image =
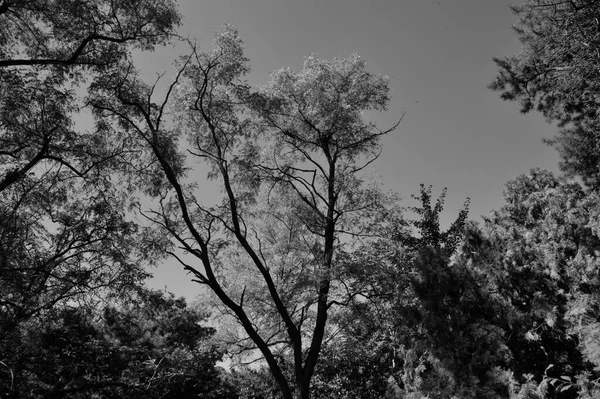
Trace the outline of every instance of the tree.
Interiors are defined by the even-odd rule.
[[[320,397],[405,398],[437,397],[486,398],[507,398],[516,393],[512,387],[517,385],[511,376],[512,353],[506,344],[510,334],[504,329],[504,306],[488,288],[486,277],[470,259],[465,248],[468,232],[474,228],[466,221],[468,201],[448,229],[443,230],[440,225],[446,190],[434,202],[430,188],[422,186],[419,195],[413,196],[419,205],[408,208],[416,219],[408,220],[401,217],[392,221],[382,238],[369,240],[346,261],[347,283],[356,294],[349,306],[335,314],[333,323],[338,329],[336,338],[330,342],[324,353],[325,358],[317,377]]]
[[[388,379],[387,397],[462,397],[493,398],[510,396],[507,366],[511,355],[504,342],[506,336],[499,322],[498,306],[486,290],[483,278],[466,260],[462,253],[467,226],[468,201],[448,229],[444,231],[440,225],[440,215],[443,209],[446,191],[433,203],[431,189],[422,186],[419,195],[412,196],[419,204],[408,209],[417,217],[413,220],[399,220],[392,224],[386,239],[372,243],[362,250],[363,256],[357,257],[350,271],[355,275],[356,284],[362,287],[364,300],[355,303],[348,317],[352,322],[352,331],[359,330],[370,346],[380,347],[379,351],[387,354],[385,372]]]
[[[115,148],[106,147],[110,141],[102,142],[100,137],[78,134],[72,130],[72,114],[79,109],[74,93],[68,86],[92,81],[100,75],[125,67],[131,63],[131,49],[152,50],[156,45],[164,43],[175,34],[173,30],[179,23],[179,16],[171,0],[116,1],[60,0],[27,2],[4,0],[0,5],[0,18],[2,22],[0,30],[0,74],[2,94],[2,168],[5,173],[0,182],[0,192],[26,177],[29,172],[42,161],[63,165],[78,176],[87,175],[100,164],[119,155]]]
[[[227,28],[215,38],[215,50],[210,53],[194,52],[183,60],[164,100],[158,103],[150,101],[154,88],[133,80],[134,73],[110,76],[93,88],[92,101],[98,119],[112,123],[131,134],[144,149],[152,169],[144,183],[145,193],[156,199],[157,206],[148,210],[141,209],[143,215],[170,237],[166,252],[177,258],[198,282],[208,287],[235,318],[265,359],[285,398],[310,396],[310,384],[324,339],[336,273],[336,257],[342,251],[342,234],[361,234],[383,209],[378,191],[363,186],[361,171],[377,158],[380,150],[379,138],[393,129],[383,131],[363,120],[362,111],[384,110],[388,102],[388,79],[367,72],[363,61],[357,56],[329,61],[308,57],[301,71],[282,70],[275,72],[267,86],[255,91],[243,80],[249,69],[249,61],[244,55],[242,43],[234,29]],[[258,221],[261,208],[272,207],[274,230],[289,232],[304,257],[299,264],[286,262]],[[209,178],[219,181],[224,196],[222,204],[212,207],[203,205],[196,195],[192,168],[194,160],[204,161],[210,168]],[[259,291],[266,293],[267,305],[279,319],[263,329],[261,316],[245,300]],[[236,266],[253,277],[239,290],[229,288],[222,270]],[[292,352],[294,380],[287,379],[276,357],[283,347]],[[302,303],[286,295],[286,287],[301,282]],[[168,99],[173,93],[177,95],[170,112],[179,123],[172,129],[168,124]],[[237,252],[239,260],[232,264],[222,256],[225,250]],[[281,203],[287,208],[282,215],[277,208]],[[292,246],[286,249],[291,256],[296,249]],[[187,136],[188,147],[179,142]],[[175,253],[177,246],[185,255]]]
[[[390,389],[389,382],[395,370],[395,352],[393,347],[385,342],[385,329],[377,330],[368,328],[365,322],[366,314],[352,311],[335,315],[335,319],[331,323],[339,328],[338,333],[329,339],[324,346],[319,363],[316,370],[313,385],[314,397],[318,399],[339,399],[351,397],[359,399],[367,399],[384,398]],[[372,324],[377,321],[371,320]]]
[[[181,298],[162,292],[141,289],[123,302],[116,302],[101,308],[57,306],[41,318],[21,325],[19,340],[0,341],[3,356],[11,355],[15,357],[10,363],[15,365],[11,379],[1,380],[3,397],[12,398],[73,398],[96,397],[161,398],[191,398],[201,396],[207,398],[233,398],[235,392],[215,365],[222,355],[209,341],[215,329],[202,326],[207,316],[197,308],[191,307]]]
[[[125,138],[116,131],[81,132],[75,125],[74,118],[85,106],[81,93],[101,77],[130,66],[132,49],[149,50],[171,38],[180,18],[171,0],[116,1],[100,0],[5,0],[0,2],[0,332],[6,335],[19,324],[63,301],[76,299],[99,290],[118,292],[137,284],[146,274],[136,256],[134,243],[135,227],[124,212],[125,195],[113,184],[118,172],[130,173],[135,154]]]
[[[515,29],[524,49],[519,55],[496,60],[500,71],[490,88],[500,91],[503,99],[520,101],[523,112],[539,111],[551,122],[557,122],[560,128],[559,134],[548,142],[558,149],[562,159],[561,168],[568,177],[581,177],[585,188],[574,182],[561,181],[545,171],[533,171],[527,176],[521,176],[507,186],[507,204],[487,222],[490,229],[487,244],[499,243],[499,262],[490,270],[503,271],[495,279],[505,290],[506,299],[512,298],[520,316],[528,320],[524,324],[527,331],[534,325],[544,333],[531,332],[513,351],[520,353],[527,348],[530,352],[517,358],[532,361],[522,365],[523,369],[535,370],[535,381],[551,381],[569,392],[574,390],[572,382],[577,381],[580,397],[592,397],[598,394],[598,385],[589,363],[596,364],[598,349],[593,343],[598,334],[596,257],[597,251],[597,193],[599,185],[598,106],[598,65],[599,35],[597,14],[600,9],[600,2],[591,0],[571,1],[532,1],[526,1],[513,9],[521,20]],[[557,381],[556,373],[568,376],[572,381]],[[538,313],[521,308],[522,303],[534,307]],[[551,358],[552,368],[544,369]]]
[[[575,0],[571,1],[553,0],[527,0],[512,8],[519,18],[515,30],[524,50],[518,55],[495,60],[500,71],[490,87],[500,92],[503,99],[520,102],[522,112],[538,111],[544,115],[549,122],[557,122],[560,128],[559,134],[547,142],[557,148],[562,158],[561,169],[570,176],[581,176],[587,184],[595,188],[599,186],[600,143],[596,133],[600,126],[598,112],[600,101],[597,96],[600,83],[598,52],[600,48],[600,33],[597,16],[600,11],[600,2],[596,0]]]
[[[592,398],[597,392],[597,371],[598,351],[593,338],[598,332],[598,280],[597,257],[600,242],[597,234],[598,212],[598,195],[586,192],[579,183],[556,178],[551,172],[535,169],[528,174],[520,176],[506,184],[505,205],[487,218],[482,232],[471,236],[469,252],[475,265],[484,274],[488,290],[502,305],[505,321],[500,325],[510,338],[506,343],[513,355],[511,369],[518,380],[523,383],[528,378],[544,389],[554,390],[556,397],[585,397],[586,390]]]
[[[89,303],[95,295],[120,295],[132,290],[147,276],[135,244],[136,227],[125,213],[124,195],[113,183],[118,173],[131,171],[130,159],[135,156],[125,139],[115,131],[90,132],[77,129],[74,119],[85,106],[81,93],[102,75],[130,66],[132,49],[149,50],[169,39],[180,19],[170,0],[116,1],[64,0],[0,1],[0,333],[3,348],[0,355],[0,382],[3,392],[14,398],[25,349],[31,347],[24,332],[37,328],[65,303]]]

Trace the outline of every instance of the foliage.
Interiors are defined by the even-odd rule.
[[[365,366],[376,352],[381,360],[374,377],[388,379],[386,396],[391,397],[488,397],[493,398],[592,397],[597,394],[597,324],[598,272],[596,256],[598,252],[597,220],[598,198],[584,191],[578,183],[557,180],[550,172],[534,170],[528,175],[520,176],[506,185],[505,193],[506,205],[487,218],[483,229],[466,221],[465,210],[445,233],[440,230],[439,219],[445,192],[435,206],[431,205],[431,189],[422,188],[421,195],[416,197],[422,204],[412,210],[419,217],[414,221],[398,220],[390,232],[392,240],[377,240],[355,253],[348,265],[350,274],[355,277],[353,288],[363,294],[347,311],[335,317],[341,327],[340,337],[360,337],[360,349],[354,340],[348,347],[343,344],[347,338],[337,339],[333,359],[338,358],[334,371],[326,371],[316,381],[324,379],[331,395],[345,395],[343,389],[352,384],[337,384],[352,373],[350,364],[357,358]],[[364,397],[383,397],[379,392]],[[365,376],[363,389],[372,377]],[[355,354],[363,349],[368,353]]]
[[[249,70],[249,62],[244,54],[243,43],[234,29],[227,27],[215,37],[215,50],[209,53],[194,52],[182,60],[177,75],[160,104],[152,101],[153,88],[135,80],[135,71],[108,77],[92,89],[92,101],[99,124],[113,125],[126,130],[145,153],[153,169],[150,178],[140,179],[144,192],[157,200],[157,206],[140,212],[171,239],[171,243],[159,242],[156,246],[175,257],[198,281],[210,288],[225,310],[236,319],[242,331],[263,356],[286,398],[296,390],[302,398],[309,398],[309,388],[325,334],[337,259],[342,249],[341,234],[363,234],[368,226],[356,222],[380,213],[382,199],[377,190],[365,188],[360,174],[379,154],[379,138],[387,132],[363,120],[362,111],[384,110],[388,100],[388,79],[368,73],[358,56],[328,62],[309,57],[300,72],[284,69],[273,74],[268,85],[259,90],[251,88],[243,79]],[[212,207],[201,204],[195,193],[196,183],[189,180],[195,159],[210,166],[209,178],[219,181],[223,195],[222,203]],[[277,361],[282,351],[292,352],[293,377],[288,379]],[[284,245],[275,237],[290,236],[289,245]],[[174,117],[177,122],[171,129],[168,117]],[[231,280],[232,273],[244,277]],[[172,93],[176,101],[167,104]],[[260,219],[270,213],[268,221]]]
[[[514,29],[524,49],[517,55],[495,60],[499,68],[499,73],[490,87],[500,92],[505,100],[519,101],[522,112],[539,111],[551,122],[557,122],[561,129],[558,135],[548,142],[558,149],[562,159],[561,168],[570,176],[582,176],[587,184],[597,188],[600,147],[596,133],[599,127],[598,111],[599,101],[597,94],[600,83],[598,60],[600,33],[597,16],[600,10],[600,2],[596,0],[575,0],[571,1],[553,0],[527,0],[512,8],[520,20]]]
[[[353,323],[356,325],[345,327],[342,335],[331,338],[324,347],[312,386],[312,391],[315,398],[324,399],[339,399],[351,397],[363,399],[374,398],[383,398],[388,390],[388,380],[393,370],[394,354],[392,349],[381,340],[376,339],[377,332],[370,332],[362,331],[361,323]]]
[[[422,205],[411,210],[420,218],[410,223],[417,230],[409,234],[399,234],[395,239],[400,248],[391,260],[405,277],[410,283],[397,286],[402,290],[395,293],[392,308],[396,319],[395,338],[400,366],[395,377],[399,387],[410,397],[422,395],[432,395],[438,397],[507,397],[509,389],[504,372],[511,356],[504,342],[505,333],[498,325],[498,306],[485,290],[484,282],[475,270],[466,263],[460,252],[461,245],[464,240],[468,207],[468,200],[456,219],[445,232],[441,230],[439,219],[446,193],[445,189],[433,207],[431,203],[431,188],[421,187],[421,194],[415,197]]]
[[[399,219],[390,223],[387,238],[369,242],[348,261],[348,274],[353,277],[352,289],[358,293],[351,306],[336,316],[334,323],[340,327],[340,334],[331,344],[332,353],[325,352],[326,359],[317,381],[321,382],[320,392],[328,392],[323,397],[348,397],[350,390],[364,398],[397,397],[491,397],[509,397],[510,374],[506,369],[511,355],[504,343],[505,333],[498,325],[497,304],[491,300],[482,286],[485,281],[463,261],[459,250],[464,239],[468,202],[456,219],[446,231],[441,230],[439,218],[443,208],[445,189],[433,206],[431,202],[431,188],[421,187],[420,195],[413,197],[421,204],[410,209],[417,219],[410,221]]]
[[[208,341],[215,329],[200,326],[206,316],[196,309],[189,307],[182,298],[176,299],[171,294],[155,291],[139,291],[138,295],[123,303],[104,306],[103,310],[83,307],[57,307],[40,317],[21,325],[17,335],[2,341],[3,362],[11,371],[11,378],[2,378],[2,389],[6,394],[2,397],[37,398],[129,397],[134,398],[172,398],[197,397],[216,398],[233,397],[234,391],[220,375],[215,363],[220,360],[220,354]]]
[[[598,306],[598,195],[598,118],[597,114],[598,52],[599,35],[597,14],[600,9],[600,2],[594,0],[568,1],[527,1],[513,8],[520,21],[515,29],[524,49],[519,55],[496,60],[500,71],[490,88],[500,91],[503,99],[520,101],[522,112],[539,111],[551,122],[557,122],[561,130],[555,138],[547,141],[558,149],[562,158],[561,167],[568,177],[581,177],[585,188],[575,182],[558,179],[548,172],[536,170],[509,183],[506,190],[506,205],[486,221],[487,250],[477,249],[479,259],[488,264],[487,274],[508,308],[516,375],[530,375],[536,383],[562,394],[577,391],[582,398],[598,395]]]
[[[150,50],[169,39],[179,22],[179,17],[171,0],[115,1],[63,0],[19,2],[6,0],[0,7],[0,87],[3,93],[0,108],[3,177],[0,181],[0,193],[31,175],[40,164],[62,168],[63,174],[69,172],[68,177],[89,177],[102,172],[102,168],[128,152],[128,148],[115,132],[109,137],[73,130],[73,114],[82,108],[74,89],[84,83],[92,83],[101,76],[129,67],[132,49]],[[42,177],[47,181],[56,176],[57,170],[52,170]]]
[[[235,386],[238,399],[276,399],[281,398],[281,390],[268,367],[264,366],[258,367],[237,367],[231,370],[230,377],[230,383]]]
[[[95,82],[99,77],[124,68],[131,63],[132,49],[148,50],[168,40],[180,18],[170,0],[121,1],[55,0],[6,1],[0,3],[0,330],[0,334],[8,334],[30,318],[68,300],[81,300],[83,296],[103,292],[120,293],[138,284],[147,275],[135,259],[137,255],[134,240],[136,229],[125,213],[125,197],[114,183],[116,173],[130,170],[129,161],[135,155],[118,131],[87,132],[76,129],[75,118],[84,106],[80,94],[87,84]]]
[[[491,215],[482,227],[466,222],[466,208],[448,230],[441,231],[439,222],[445,191],[435,205],[431,205],[431,190],[423,187],[417,199],[422,205],[411,209],[418,219],[409,222],[401,218],[390,222],[388,239],[366,240],[362,247],[344,257],[345,271],[344,280],[353,296],[351,301],[331,314],[330,324],[331,334],[323,350],[312,386],[314,397],[404,398],[437,397],[486,398],[550,398],[594,397],[598,393],[597,358],[597,278],[597,198],[586,193],[578,183],[557,180],[549,171],[533,170],[529,175],[521,176],[507,184],[505,192],[506,205]]]
[[[6,398],[70,397],[343,398],[592,398],[600,395],[600,234],[600,214],[597,103],[598,1],[526,0],[514,9],[521,20],[515,29],[525,49],[520,55],[496,60],[501,71],[491,86],[507,100],[520,101],[523,112],[538,111],[562,127],[558,136],[548,141],[559,149],[567,177],[581,176],[585,185],[536,169],[509,182],[505,189],[505,205],[485,219],[482,227],[467,221],[468,201],[446,231],[439,222],[447,190],[434,202],[431,187],[422,186],[415,206],[402,210],[395,196],[382,193],[377,184],[368,184],[365,172],[381,153],[381,137],[395,129],[382,130],[364,118],[373,111],[385,111],[389,100],[389,78],[370,73],[358,55],[328,61],[308,56],[299,72],[286,68],[274,72],[265,87],[252,87],[245,79],[251,68],[238,32],[229,26],[216,35],[214,51],[203,53],[194,48],[179,61],[173,82],[164,89],[142,82],[131,60],[131,50],[149,50],[172,39],[179,17],[171,0],[42,0],[0,2],[0,390]],[[215,309],[223,315],[220,335],[234,361],[231,373],[216,367],[222,353],[212,344],[216,330],[202,325],[208,315],[169,294],[141,289],[145,265],[171,255],[199,282],[211,290]],[[209,167],[207,179],[221,186],[222,199],[215,204],[203,204],[197,162]],[[75,122],[84,110],[91,110],[96,123],[93,131],[81,131]],[[147,223],[134,224],[130,211],[136,211]]]
[[[106,74],[128,68],[133,50],[150,50],[170,39],[180,19],[171,0],[116,1],[100,0],[43,0],[21,1],[6,0],[0,3],[0,318],[2,391],[13,396],[25,395],[28,390],[15,394],[23,379],[28,381],[28,371],[22,368],[37,352],[41,328],[51,328],[42,323],[68,323],[55,328],[89,337],[86,317],[65,310],[67,306],[86,305],[102,296],[106,299],[126,295],[140,285],[147,274],[137,259],[140,255],[136,247],[136,227],[125,212],[126,196],[115,182],[118,173],[131,171],[131,160],[136,158],[126,139],[117,131],[88,132],[77,127],[86,106],[82,98],[88,86]],[[64,363],[55,372],[69,373],[68,364]],[[82,346],[93,344],[75,340],[70,344]]]
[[[561,393],[562,397],[570,397],[584,385],[594,384],[593,364],[597,350],[591,340],[597,324],[598,314],[593,304],[598,299],[598,282],[597,255],[600,243],[597,233],[598,195],[586,193],[578,182],[561,181],[547,171],[533,169],[529,174],[518,177],[506,185],[505,194],[506,204],[487,219],[484,227],[483,240],[478,241],[470,250],[476,263],[488,282],[488,290],[503,304],[505,319],[504,329],[511,338],[506,342],[513,355],[511,366],[516,378],[522,382],[527,379],[538,384],[544,389]]]

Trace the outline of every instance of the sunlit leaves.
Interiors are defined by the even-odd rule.
[[[371,156],[377,149],[379,130],[373,125],[363,120],[363,112],[371,110],[384,111],[389,101],[389,78],[367,72],[365,62],[355,54],[348,58],[337,58],[332,61],[320,60],[313,56],[306,57],[302,70],[296,72],[286,68],[274,72],[271,76],[270,81],[263,89],[262,94],[266,98],[260,104],[265,112],[272,113],[266,117],[275,128],[281,132],[281,140],[289,140],[288,146],[298,146],[310,152],[320,148],[327,148],[331,156],[340,157],[342,161],[354,161],[358,155]]]
[[[591,371],[589,360],[595,362],[597,349],[592,343],[598,318],[597,306],[599,285],[597,259],[600,242],[597,233],[598,198],[595,193],[586,192],[578,182],[561,180],[548,171],[533,169],[529,174],[520,176],[507,183],[505,190],[506,204],[487,219],[484,229],[486,240],[478,245],[473,257],[488,280],[489,287],[504,304],[508,326],[512,338],[507,344],[514,355],[514,369],[516,373],[530,373],[536,382],[555,381],[548,389],[576,388],[565,383],[558,373],[573,378]],[[548,376],[544,371],[550,364],[554,365]],[[577,389],[583,389],[584,379]],[[478,257],[487,253],[492,256]]]
[[[182,207],[192,218],[185,222],[202,252],[195,253],[206,269],[204,281],[211,287],[230,315],[234,314],[243,330],[260,349],[274,374],[282,373],[273,356],[289,349],[293,353],[297,387],[306,395],[326,329],[327,314],[342,274],[338,261],[344,250],[343,235],[358,238],[374,235],[378,224],[395,211],[392,196],[382,194],[376,185],[367,186],[362,172],[380,155],[379,138],[394,129],[382,130],[364,119],[364,111],[385,111],[389,98],[388,78],[368,73],[364,62],[357,56],[329,61],[308,57],[301,71],[282,70],[275,72],[267,85],[259,89],[252,88],[244,79],[250,69],[239,34],[227,25],[216,37],[214,51],[202,54],[193,47],[191,55],[180,60],[182,83],[173,87],[174,99],[168,110],[175,116],[177,132],[189,142],[187,159],[205,162],[210,168],[208,177],[220,182],[224,199],[214,207],[203,206],[190,194],[177,191],[183,186],[172,176],[168,177]],[[280,375],[277,379],[285,397],[290,395],[288,382]],[[228,242],[216,250],[204,239]],[[174,234],[183,247],[190,251],[182,235]],[[194,233],[197,225],[206,230],[207,236]],[[249,341],[242,337],[238,340],[242,350]],[[162,150],[157,146],[154,151],[160,160]]]

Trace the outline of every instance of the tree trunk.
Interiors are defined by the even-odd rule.
[[[308,386],[304,386],[304,384],[299,384],[296,386],[295,395],[295,399],[309,399],[310,397],[309,387]]]

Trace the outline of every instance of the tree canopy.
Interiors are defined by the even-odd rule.
[[[172,294],[142,289],[128,297],[126,302],[118,302],[98,308],[79,306],[56,306],[42,317],[21,324],[18,331],[3,337],[0,343],[3,364],[11,366],[9,376],[3,369],[0,384],[4,398],[74,398],[95,397],[168,398],[194,397],[219,398],[234,397],[235,388],[228,384],[226,377],[215,365],[221,358],[221,353],[210,340],[215,329],[203,326],[207,315],[196,307],[188,306],[183,298],[175,298]]]
[[[337,259],[343,251],[342,235],[358,236],[367,233],[374,218],[387,212],[383,194],[364,185],[360,172],[379,155],[379,138],[394,128],[384,131],[363,120],[362,111],[385,109],[388,99],[388,79],[367,72],[363,61],[357,56],[330,62],[308,57],[301,71],[282,70],[275,72],[266,86],[258,90],[249,86],[243,77],[249,70],[249,61],[244,55],[243,43],[234,29],[227,27],[215,38],[215,49],[208,54],[195,51],[181,61],[179,71],[164,100],[158,103],[147,102],[154,88],[135,82],[125,88],[122,79],[93,87],[96,117],[124,127],[134,134],[156,167],[157,178],[143,183],[145,192],[159,200],[159,207],[140,211],[171,240],[165,249],[193,274],[198,282],[207,286],[235,319],[270,367],[285,398],[294,393],[308,399],[310,384],[325,335],[328,312],[333,303],[333,291],[336,287]],[[207,163],[210,168],[208,178],[217,180],[222,188],[223,202],[214,206],[203,205],[197,197],[194,184],[186,179],[190,172],[193,158]],[[292,353],[294,376],[292,380],[287,379],[277,360],[281,350]],[[245,280],[234,284],[227,277],[229,263]],[[194,259],[194,263],[177,254],[176,247]],[[170,127],[166,118],[169,113],[178,122]],[[283,246],[278,238],[283,236],[289,239]],[[171,92],[175,100],[169,104]]]
[[[520,102],[522,112],[538,111],[544,115],[548,121],[557,123],[560,128],[558,135],[547,142],[557,148],[561,156],[561,168],[570,176],[581,176],[587,184],[597,188],[600,148],[596,133],[598,129],[598,100],[597,95],[600,78],[598,74],[598,55],[600,39],[597,16],[600,9],[600,2],[593,0],[575,0],[571,1],[553,0],[527,0],[512,8],[520,21],[514,28],[523,49],[518,55],[495,59],[500,71],[490,87],[500,92],[503,99]]]
[[[160,0],[143,2],[70,0],[45,1],[5,1],[0,2],[0,335],[16,339],[27,325],[34,324],[65,303],[88,303],[106,295],[120,295],[138,286],[147,275],[144,265],[136,261],[140,253],[135,244],[136,226],[126,214],[124,193],[113,183],[117,173],[129,172],[128,159],[135,157],[133,150],[118,132],[95,132],[80,128],[75,121],[86,108],[83,92],[101,76],[125,68],[132,63],[132,49],[148,50],[169,40],[180,20],[173,2]],[[2,378],[16,374],[20,360],[2,352]],[[3,342],[19,352],[19,343]],[[13,388],[2,390],[14,396]]]
[[[0,262],[2,269],[0,316],[3,330],[61,301],[102,288],[123,288],[139,280],[147,273],[134,261],[136,250],[133,239],[136,229],[124,212],[124,194],[112,183],[116,173],[127,170],[128,160],[135,155],[120,133],[104,131],[92,132],[78,128],[73,120],[86,106],[80,92],[102,76],[124,68],[131,63],[131,51],[136,48],[148,50],[169,40],[180,20],[172,2],[157,0],[138,2],[118,1],[7,1],[0,3],[0,147],[0,237]]]
[[[468,220],[469,199],[447,227],[442,221],[446,189],[435,199],[433,188],[422,185],[419,192],[406,200],[385,191],[369,173],[382,151],[382,139],[400,124],[382,128],[368,118],[389,109],[390,78],[372,73],[358,54],[326,61],[309,54],[300,69],[278,69],[262,87],[249,83],[250,62],[238,31],[228,24],[215,35],[214,48],[205,52],[176,32],[181,17],[171,0],[0,0],[0,396],[8,398],[96,397],[171,398],[479,398],[594,398],[600,396],[600,211],[596,110],[598,1],[526,0],[514,9],[521,20],[515,29],[524,47],[522,54],[497,60],[499,72],[491,87],[508,100],[520,101],[523,113],[536,110],[561,126],[558,136],[549,141],[561,151],[563,176],[536,168],[506,183],[503,205],[478,224]],[[143,287],[151,266],[170,260],[182,267],[199,286],[200,298],[191,305],[175,295]],[[149,51],[168,42],[187,47],[188,53],[174,62],[174,75],[146,83],[134,62],[133,51]],[[221,196],[212,204],[205,194],[216,186]],[[226,355],[228,370],[217,364]]]

